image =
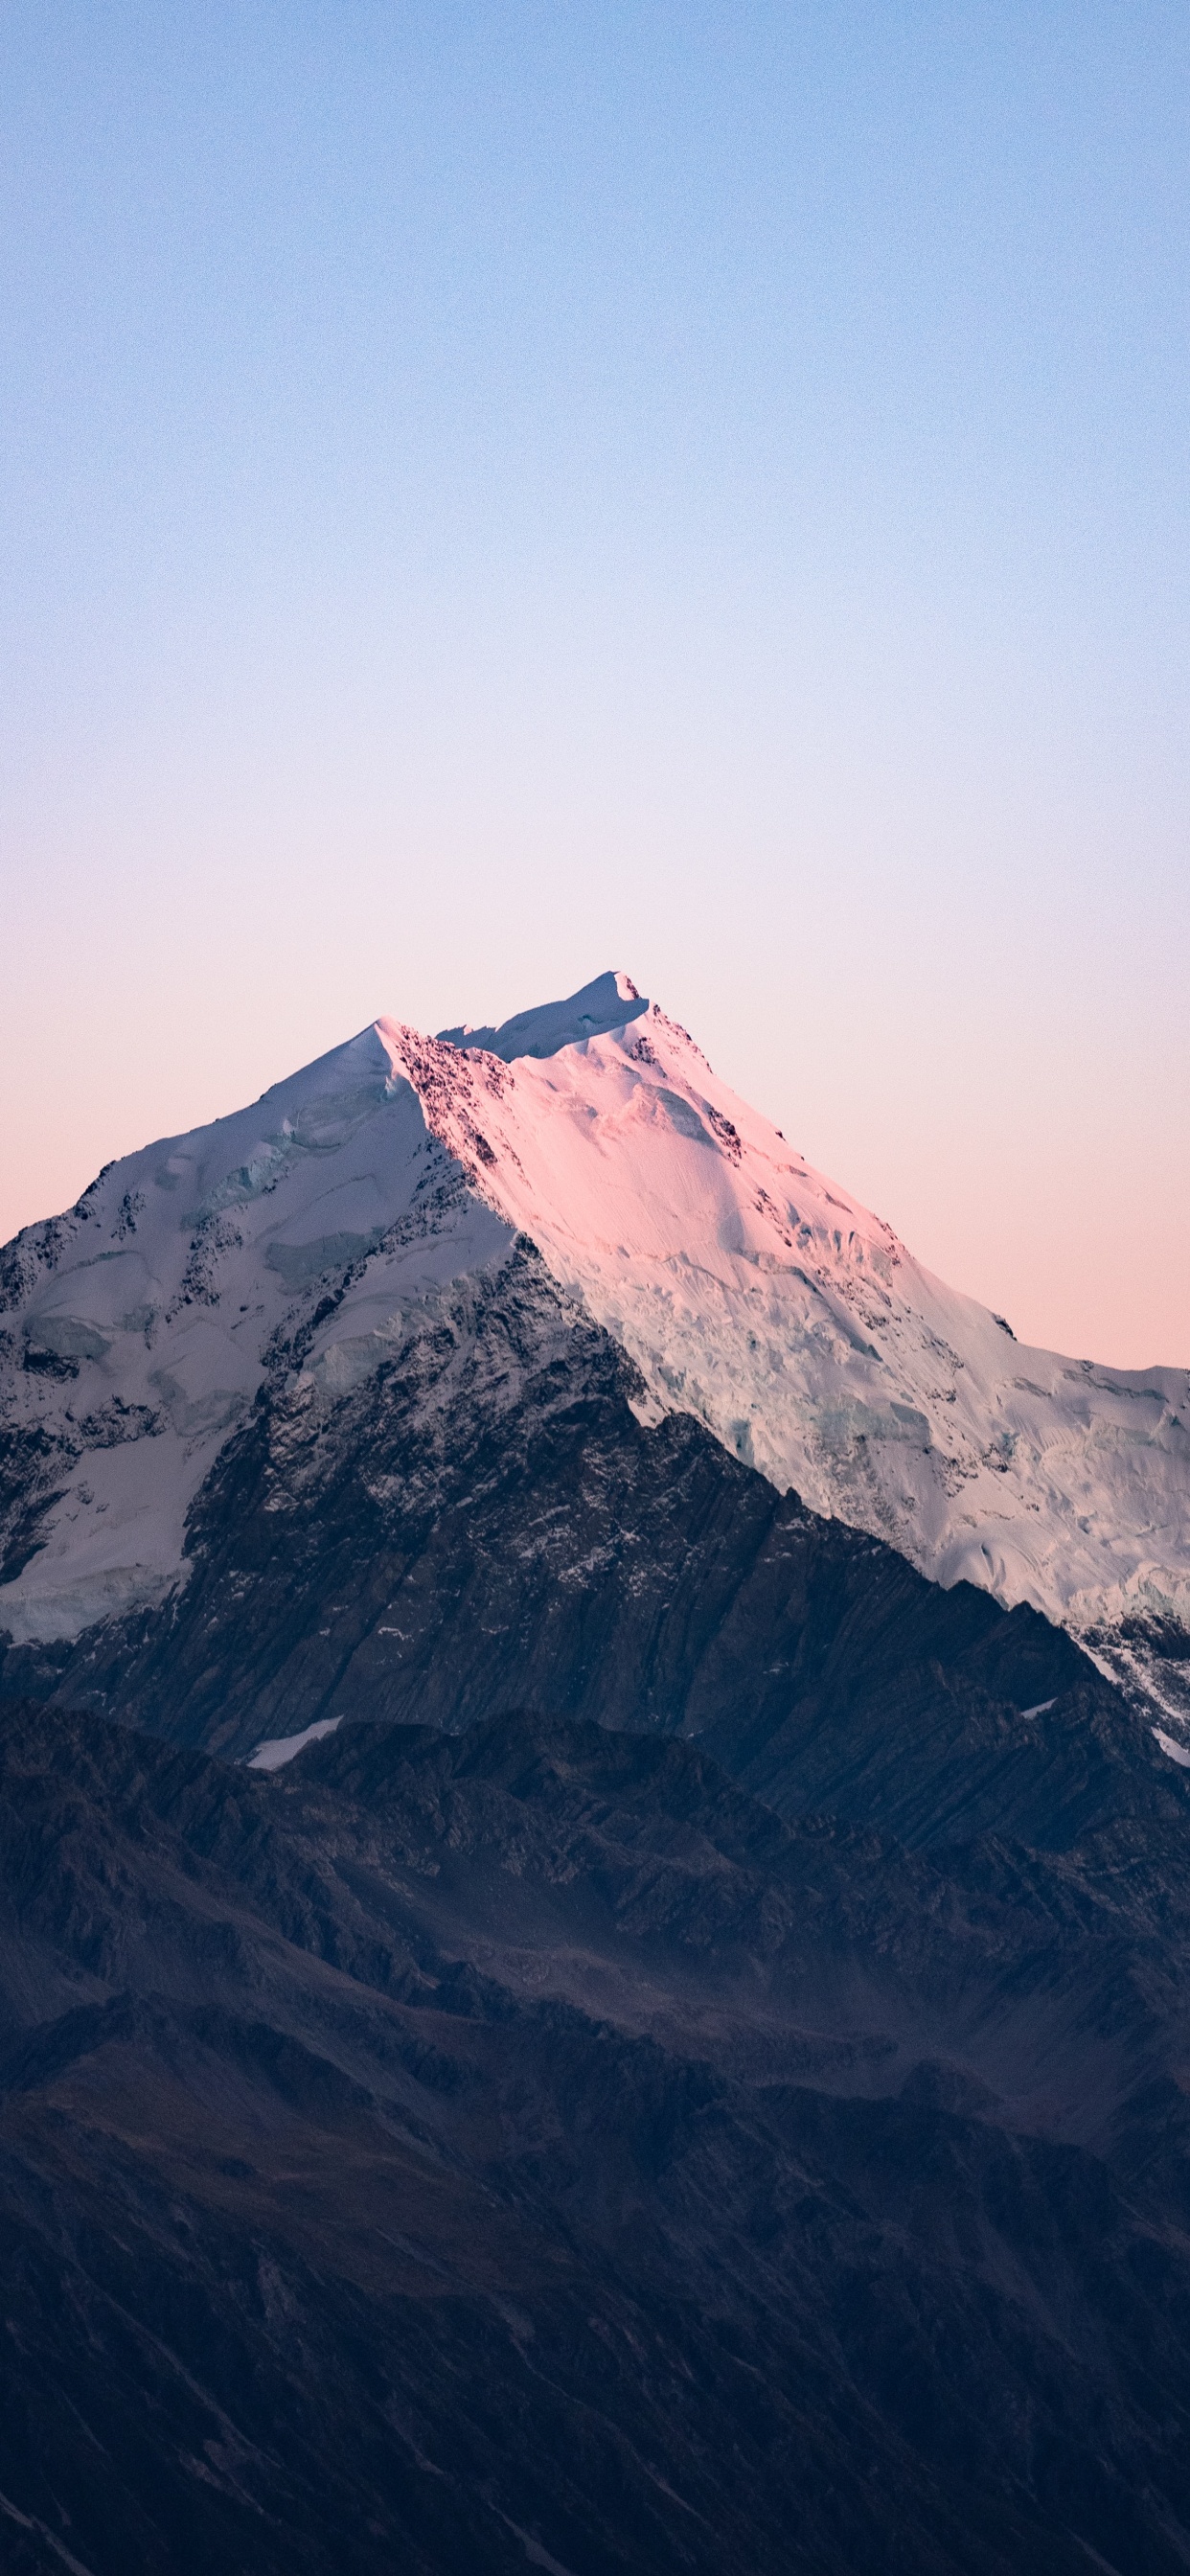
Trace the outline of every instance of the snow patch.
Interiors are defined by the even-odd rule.
[[[309,1743],[332,1734],[342,1723],[341,1717],[316,1721],[296,1734],[280,1738],[263,1740],[249,1758],[246,1767],[261,1771],[271,1772],[285,1766]]]
[[[38,1580],[36,1575],[17,1580],[0,1589],[0,1629],[6,1631],[14,1645],[67,1642],[78,1636],[84,1628],[132,1610],[154,1607],[166,1598],[176,1578],[174,1567],[162,1569],[143,1564],[90,1567],[83,1565],[69,1582]]]

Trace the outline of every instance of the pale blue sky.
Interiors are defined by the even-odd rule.
[[[0,1233],[71,1198],[108,1155],[231,1107],[381,1010],[424,1024],[497,1018],[618,964],[693,1028],[719,1069],[949,1277],[1008,1312],[1020,1333],[1122,1363],[1190,1359],[1190,1109],[1187,1083],[1190,17],[1184,6],[374,6],[139,7],[28,0],[0,10],[0,858],[5,876]]]

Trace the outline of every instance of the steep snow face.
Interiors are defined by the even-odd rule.
[[[8,1508],[0,1625],[18,1639],[72,1637],[95,1619],[161,1600],[182,1573],[188,1505],[270,1368],[297,1366],[330,1403],[378,1367],[411,1307],[503,1257],[519,1230],[640,1367],[642,1419],[684,1409],[783,1490],[889,1540],[943,1584],[965,1577],[1070,1624],[1124,1670],[1145,1624],[1190,1626],[1190,1381],[1186,1371],[1115,1372],[1018,1345],[992,1314],[923,1271],[886,1225],[821,1175],[715,1077],[694,1042],[623,976],[605,975],[573,997],[493,1028],[430,1038],[387,1019],[272,1090],[255,1108],[112,1165],[68,1216],[25,1231],[0,1259],[0,1396]]]
[[[696,1414],[735,1453],[815,1507],[885,1537],[944,1585],[966,1576],[1010,1603],[1024,1600],[1087,1635],[1110,1627],[1115,1665],[1128,1662],[1121,1622],[1190,1622],[1190,1375],[1183,1369],[1119,1372],[1020,1345],[992,1313],[924,1271],[883,1222],[815,1170],[717,1078],[687,1033],[637,996],[633,1020],[547,1052],[538,1046],[507,1064],[378,1023],[393,1064],[417,1089],[429,1125],[469,1168],[475,1186],[536,1241],[545,1259],[637,1361],[657,1412],[677,1408]]]

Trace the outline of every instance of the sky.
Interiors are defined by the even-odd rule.
[[[1190,15],[1183,5],[888,5],[348,0],[128,6],[128,0],[0,1],[0,1237],[69,1203],[107,1159],[230,1110],[383,1012],[422,1027],[495,1020],[618,966],[694,1032],[718,1071],[948,1279],[1007,1314],[1020,1337],[1122,1366],[1190,1361],[1190,454]]]

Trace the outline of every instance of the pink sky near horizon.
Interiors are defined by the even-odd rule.
[[[619,965],[693,1032],[718,1071],[947,1280],[1003,1312],[1023,1339],[1127,1367],[1190,1361],[1190,14],[1170,0],[896,11],[867,0],[500,10],[481,0],[152,11],[140,0],[35,2],[0,21],[0,1233],[69,1204],[107,1159],[227,1112],[382,1013],[426,1027],[499,1019]]]
[[[1040,1080],[1036,1058],[1013,1088],[979,1077],[977,1027],[956,1046],[941,1020],[902,1037],[899,1063],[886,1025],[870,1050],[856,1051],[853,1030],[841,1035],[829,976],[783,1027],[772,1011],[774,976],[744,988],[679,942],[671,967],[655,937],[637,940],[627,966],[643,990],[689,1027],[723,1078],[774,1119],[809,1160],[891,1222],[918,1260],[1008,1317],[1020,1339],[1128,1368],[1190,1361],[1186,1284],[1190,1271],[1190,1216],[1167,1184],[1160,1130],[1126,1142],[1131,1108],[1110,1127],[1081,1111],[1077,1073],[1053,1099],[1045,1124],[1027,1096]],[[289,957],[273,979],[224,969],[205,996],[200,966],[186,1009],[150,970],[142,982],[97,942],[90,955],[113,975],[111,1001],[86,974],[27,1018],[24,1045],[13,1048],[14,1017],[4,1019],[5,1146],[0,1159],[0,1238],[71,1203],[103,1163],[150,1140],[229,1113],[384,1010],[419,1027],[492,1019],[574,988],[616,953],[569,939],[552,972],[548,941],[537,936],[517,962],[474,937],[452,961],[438,949],[388,969],[339,938],[324,959]]]

